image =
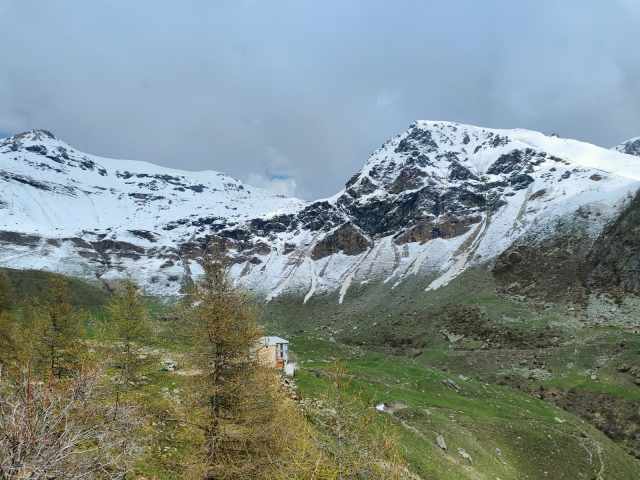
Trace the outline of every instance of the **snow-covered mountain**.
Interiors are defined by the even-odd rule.
[[[340,303],[356,285],[381,284],[392,288],[413,275],[428,277],[428,289],[438,289],[470,266],[493,261],[519,242],[535,243],[557,234],[564,223],[580,222],[585,241],[593,243],[606,225],[618,216],[640,185],[640,158],[621,152],[527,130],[498,130],[444,122],[418,121],[408,131],[382,145],[336,196],[313,202],[279,197],[216,172],[185,172],[134,161],[104,159],[79,152],[44,130],[35,130],[0,141],[0,267],[52,269],[107,282],[129,273],[154,293],[177,294],[184,277],[200,273],[198,260],[212,235],[224,237],[232,257],[234,273],[268,300],[285,292],[296,292],[302,303],[319,294],[338,290]]]
[[[145,162],[106,159],[82,153],[43,130],[35,130],[0,141],[0,265],[22,268],[44,268],[87,277],[110,279],[128,272],[151,286],[152,290],[175,291],[189,262],[183,264],[182,259],[192,237],[218,223],[230,226],[267,214],[298,211],[305,202],[274,195],[267,191],[247,186],[223,173],[215,172],[187,172],[159,167]],[[163,285],[156,285],[161,278]]]
[[[636,137],[624,142],[617,146],[612,149],[619,152],[631,155],[640,156],[640,137]]]

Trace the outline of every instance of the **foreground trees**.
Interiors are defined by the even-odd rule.
[[[395,447],[396,439],[384,417],[378,414],[362,394],[353,395],[344,365],[338,363],[323,376],[331,382],[328,392],[317,402],[306,401],[298,405],[287,393],[276,370],[260,361],[259,340],[264,333],[257,323],[257,310],[251,297],[230,275],[224,252],[215,244],[203,262],[204,274],[178,312],[184,331],[183,343],[168,346],[188,369],[174,375],[158,372],[157,365],[145,371],[135,391],[122,396],[122,379],[125,391],[145,360],[139,346],[150,338],[149,310],[138,286],[130,281],[106,303],[105,336],[98,341],[87,340],[81,324],[86,315],[71,306],[69,289],[65,278],[56,274],[41,299],[22,303],[23,326],[6,312],[0,312],[0,479],[37,478],[126,478],[137,458],[139,471],[149,478],[169,472],[182,478],[204,480],[264,478],[329,480],[403,478],[402,462]],[[145,428],[154,429],[158,438],[149,443]],[[21,343],[28,346],[24,355],[15,354]],[[122,375],[115,373],[113,358]]]
[[[200,373],[192,377],[193,382],[188,407],[190,417],[198,419],[194,424],[200,434],[199,457],[200,478],[211,480],[229,478],[262,478],[273,466],[273,461],[283,448],[282,433],[277,424],[278,417],[282,418],[283,399],[276,373],[262,364],[255,353],[263,330],[258,327],[254,303],[244,289],[234,282],[227,267],[224,252],[215,244],[205,259],[203,277],[196,285],[186,305],[181,309],[180,314],[194,347],[190,354],[190,361]]]
[[[398,437],[387,416],[383,417],[376,411],[374,402],[367,397],[364,391],[351,389],[351,380],[345,364],[336,359],[334,365],[324,372],[330,382],[328,389],[309,408],[311,421],[317,430],[313,438],[317,446],[318,456],[312,469],[313,474],[311,478],[324,479],[400,479],[409,477],[398,447]]]
[[[25,308],[26,332],[25,336],[32,351],[33,360],[41,371],[47,371],[49,376],[60,378],[78,365],[78,358],[83,346],[79,342],[85,335],[82,326],[82,322],[85,317],[85,313],[71,305],[69,288],[66,280],[62,275],[56,274],[51,277],[49,288],[45,291],[43,301],[36,301],[34,306]]]
[[[108,371],[101,365],[91,368],[99,358],[89,358],[85,332],[81,326],[86,314],[71,305],[69,283],[60,275],[54,275],[41,298],[22,302],[23,326],[6,312],[0,312],[0,479],[90,478],[102,479],[113,478],[126,479],[135,461],[142,457],[145,443],[144,426],[146,420],[140,404],[129,398],[121,399]],[[133,369],[134,340],[141,337],[140,329],[147,328],[148,309],[141,303],[136,285],[131,283],[106,306],[113,319],[113,343],[119,346],[128,372]],[[24,355],[8,354],[18,350],[18,343],[23,345]]]
[[[131,471],[132,463],[142,455],[142,423],[138,405],[131,402],[113,402],[104,389],[101,372],[94,370],[71,371],[69,378],[62,379],[52,378],[46,383],[34,377],[28,366],[21,369],[0,372],[0,479],[38,479],[53,478],[76,479],[105,479],[126,478],[126,474]]]
[[[303,402],[305,417],[297,423],[296,441],[285,466],[275,477],[281,480],[293,478],[298,479],[329,480],[364,480],[373,479],[398,480],[414,478],[406,467],[400,451],[397,433],[390,421],[390,417],[377,411],[373,402],[365,396],[365,391],[351,389],[351,378],[344,364],[338,358],[332,366],[324,370],[323,376],[330,381],[328,389],[316,399],[307,399]]]
[[[149,316],[150,311],[138,285],[127,278],[122,289],[116,293],[106,307],[109,317],[104,323],[106,338],[115,352],[115,359],[122,371],[124,393],[128,392],[131,378],[136,375],[147,359],[140,352],[140,342],[149,339],[151,326]]]
[[[178,438],[178,442],[192,442],[198,452],[187,477],[209,480],[253,478],[336,480],[357,479],[392,479],[407,478],[397,446],[397,439],[389,424],[360,393],[353,396],[350,392],[350,380],[344,365],[337,362],[326,374],[330,382],[330,390],[313,407],[306,409],[306,415],[284,392],[276,372],[261,362],[258,353],[259,339],[264,333],[257,323],[255,304],[244,289],[233,280],[226,265],[226,257],[219,245],[214,245],[204,261],[204,274],[180,313],[193,346],[189,361],[197,368],[181,416],[173,420],[183,424],[186,429]]]

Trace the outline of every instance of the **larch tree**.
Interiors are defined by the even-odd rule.
[[[263,478],[274,466],[273,460],[280,455],[281,441],[277,421],[284,405],[280,382],[274,370],[262,364],[256,352],[263,330],[258,326],[256,308],[251,296],[231,277],[225,253],[218,242],[210,246],[203,263],[204,273],[179,313],[193,344],[189,359],[199,373],[191,377],[193,384],[190,390],[190,399],[185,402],[190,424],[201,440],[198,445],[200,451],[197,477],[208,480],[254,478]]]
[[[19,344],[18,333],[16,325],[16,320],[6,311],[0,311],[0,366],[1,366],[17,359],[19,350]]]
[[[27,309],[26,319],[26,340],[33,351],[33,358],[35,362],[46,370],[50,377],[60,377],[73,366],[79,355],[81,348],[80,341],[84,333],[82,324],[85,314],[82,310],[74,308],[70,302],[70,295],[67,281],[62,275],[56,274],[51,277],[49,288],[45,291],[43,301],[36,301],[33,309]]]
[[[123,373],[123,391],[128,392],[130,382],[144,363],[143,358],[140,354],[140,342],[149,338],[151,329],[150,316],[150,311],[138,285],[129,279],[126,279],[123,287],[110,301],[105,307],[110,316],[103,324],[107,339],[113,346],[116,352],[116,360]]]
[[[5,271],[0,270],[0,312],[9,310],[14,307],[15,297],[15,292],[11,280]]]

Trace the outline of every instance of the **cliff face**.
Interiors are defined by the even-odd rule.
[[[36,130],[0,141],[0,266],[19,268],[46,268],[108,282],[129,272],[152,293],[177,294],[184,279],[200,274],[199,260],[209,240],[215,236],[223,238],[232,259],[234,273],[268,300],[285,292],[300,292],[301,302],[323,292],[340,291],[339,303],[356,284],[387,284],[389,289],[414,274],[430,278],[429,289],[438,289],[473,264],[488,263],[505,287],[539,273],[553,278],[550,292],[566,286],[555,270],[559,264],[573,276],[593,250],[597,238],[630,204],[629,194],[639,187],[640,159],[617,151],[526,130],[496,130],[444,122],[419,121],[411,125],[409,130],[381,146],[339,193],[328,199],[309,202],[276,196],[216,172],[182,172],[142,162],[104,159],[79,152],[48,132]]]
[[[630,292],[640,296],[640,193],[637,193],[629,205],[616,220],[604,230],[587,256],[582,275],[588,288],[596,290],[611,290],[615,297],[618,289],[619,293]]]

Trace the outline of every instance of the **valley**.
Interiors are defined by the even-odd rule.
[[[625,479],[640,476],[640,335],[634,332],[640,309],[640,243],[638,233],[640,161],[636,138],[611,150],[526,130],[497,130],[450,123],[421,121],[381,146],[334,197],[312,202],[277,196],[216,172],[194,173],[170,170],[140,162],[104,159],[80,153],[45,130],[36,130],[0,141],[0,262],[20,295],[37,294],[52,271],[72,277],[73,301],[101,318],[104,303],[127,275],[144,287],[158,328],[151,347],[179,364],[181,351],[188,348],[172,330],[172,307],[202,274],[200,262],[210,240],[218,237],[229,253],[232,272],[253,294],[261,309],[260,321],[269,333],[288,338],[301,366],[296,389],[312,396],[327,386],[321,371],[337,357],[346,360],[356,385],[387,404],[399,429],[409,463],[420,478],[536,479],[541,478]],[[141,388],[154,398],[180,389],[181,376],[153,368]],[[446,441],[447,451],[437,445],[438,434]],[[94,326],[86,324],[89,340]]]

